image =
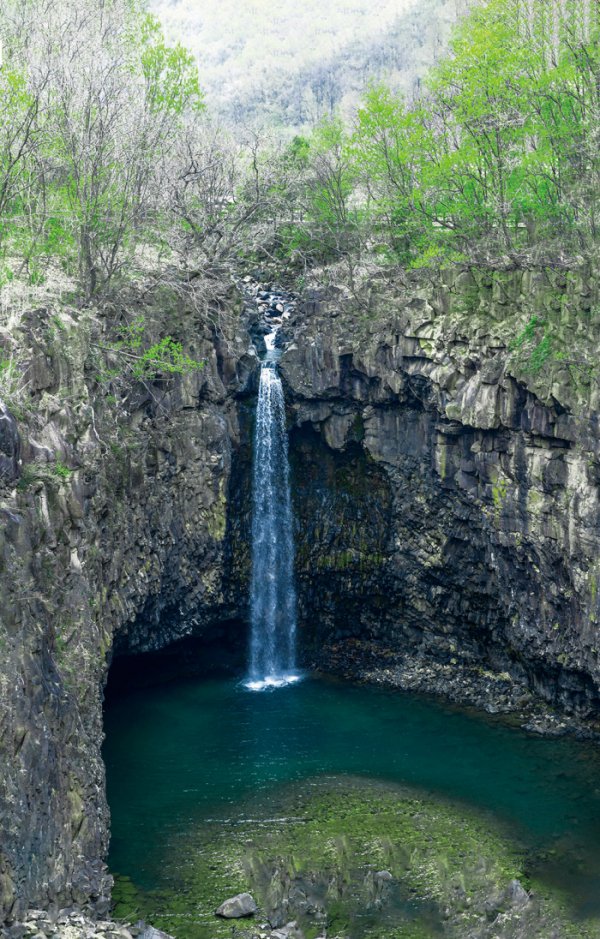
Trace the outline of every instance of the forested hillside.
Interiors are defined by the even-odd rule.
[[[87,0],[74,20],[66,3],[12,0],[3,8],[2,27],[6,56],[0,78],[4,109],[0,122],[0,208],[4,282],[26,276],[32,286],[55,274],[90,298],[149,268],[215,274],[223,263],[268,261],[301,273],[317,265],[343,263],[353,283],[359,270],[387,264],[419,268],[447,263],[508,267],[545,263],[572,264],[597,255],[598,129],[600,125],[598,11],[584,0],[561,4],[495,0],[471,12],[454,33],[451,50],[429,70],[417,99],[402,95],[385,82],[368,84],[352,120],[337,111],[288,143],[252,133],[242,140],[223,131],[204,101],[201,78],[190,52],[165,42],[158,21],[128,0]]]
[[[283,0],[275,4],[245,1],[225,3],[213,0],[199,4],[191,0],[149,0],[149,8],[161,19],[168,37],[186,45],[196,56],[209,107],[224,122],[233,126],[264,125],[280,128],[306,128],[339,107],[344,114],[353,112],[369,81],[384,78],[389,85],[413,97],[427,69],[444,50],[450,27],[465,10],[468,0],[409,0],[342,3],[338,0],[325,5],[318,2],[295,3]]]

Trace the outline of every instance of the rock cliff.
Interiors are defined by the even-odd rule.
[[[282,358],[280,368],[288,389],[292,448],[297,468],[298,566],[303,627],[307,640],[353,635],[383,639],[394,647],[432,654],[447,662],[467,661],[509,673],[564,708],[586,716],[598,708],[598,619],[599,475],[598,386],[589,369],[600,336],[597,285],[591,277],[518,273],[495,275],[484,281],[463,273],[447,277],[445,282],[414,290],[374,287],[368,313],[342,314],[335,296],[315,304]],[[569,369],[560,357],[549,357],[536,372],[528,359],[515,353],[515,341],[536,316],[535,322],[552,322],[559,348],[569,348]]]
[[[98,357],[94,352],[120,310],[82,310],[64,305],[30,312],[0,334],[3,348],[25,365],[32,406],[15,414],[4,408],[0,416],[0,469],[2,473],[0,545],[0,917],[16,918],[28,907],[46,908],[88,904],[99,914],[108,910],[111,882],[105,868],[109,823],[100,750],[102,739],[102,690],[114,651],[139,651],[162,646],[181,636],[226,627],[229,614],[223,584],[227,498],[231,453],[238,435],[235,396],[249,391],[257,357],[248,354],[248,334],[216,335],[174,295],[160,290],[149,300],[132,299],[128,313],[144,313],[158,337],[167,333],[184,340],[189,354],[204,362],[203,370],[161,379],[148,389],[134,388],[122,409],[97,383]],[[236,297],[223,299],[235,313]]]
[[[374,638],[398,650],[508,673],[569,711],[593,717],[598,706],[599,447],[598,388],[588,368],[600,340],[599,288],[593,277],[524,273],[481,278],[455,273],[427,286],[375,283],[357,308],[332,291],[312,298],[283,328],[288,345],[279,365],[288,400],[296,530],[300,637],[307,654],[325,640],[347,637]],[[150,391],[137,389],[119,406],[98,386],[95,348],[118,311],[47,308],[32,311],[0,334],[2,350],[26,358],[32,408],[0,412],[0,514],[0,911],[10,920],[29,907],[86,905],[101,914],[108,908],[111,880],[104,865],[109,828],[101,755],[103,686],[114,654],[160,649],[187,635],[233,634],[247,616],[251,439],[258,358],[245,327],[238,294],[223,299],[235,313],[228,331],[217,333],[175,296],[161,291],[131,301],[130,310],[145,310],[158,338],[167,332],[185,341],[186,352],[205,363],[202,371],[158,380]],[[550,357],[537,373],[510,347],[534,317],[556,323],[556,333],[576,356],[574,367]]]

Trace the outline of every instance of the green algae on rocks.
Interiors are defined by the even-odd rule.
[[[296,920],[305,938],[332,937],[387,939],[427,939],[438,936],[491,937],[503,930],[507,936],[543,937],[554,928],[563,936],[588,937],[597,935],[592,924],[572,924],[565,903],[528,877],[528,854],[516,836],[484,813],[394,784],[360,777],[329,776],[283,787],[242,803],[229,818],[207,820],[190,832],[182,849],[165,860],[165,881],[170,886],[159,890],[138,890],[127,877],[116,875],[113,916],[131,920],[140,917],[179,939],[214,939],[234,936],[249,939]],[[218,920],[213,911],[226,897],[250,890],[260,907],[255,917],[234,923]]]

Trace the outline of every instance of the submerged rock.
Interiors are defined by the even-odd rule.
[[[238,918],[250,915],[257,911],[257,906],[251,894],[247,893],[241,893],[223,902],[216,911],[216,915],[226,918]]]
[[[148,925],[138,939],[173,939],[170,936],[162,931],[155,928],[150,925]]]
[[[520,905],[529,901],[529,895],[518,880],[512,880],[508,885],[506,889],[506,898],[508,903],[512,905]]]

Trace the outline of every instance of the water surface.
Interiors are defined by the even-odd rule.
[[[164,859],[199,826],[221,824],[242,817],[247,796],[262,799],[267,809],[281,785],[331,774],[363,776],[401,783],[484,809],[507,825],[513,836],[524,844],[537,871],[571,889],[580,916],[600,912],[600,761],[598,747],[568,739],[544,739],[504,725],[496,718],[488,718],[420,696],[309,678],[297,684],[266,693],[253,693],[232,679],[189,680],[132,692],[108,705],[105,713],[107,788],[113,823],[109,865],[146,889],[160,888],[164,882]]]

